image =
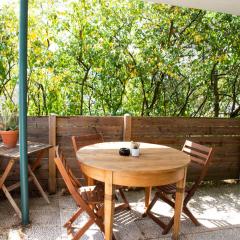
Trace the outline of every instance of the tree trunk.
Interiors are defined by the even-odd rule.
[[[220,106],[219,99],[218,82],[219,78],[218,80],[217,70],[216,67],[218,63],[215,63],[212,69],[211,74],[211,85],[213,94],[214,108],[214,117],[219,117]]]

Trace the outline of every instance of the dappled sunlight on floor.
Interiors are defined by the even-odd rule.
[[[236,184],[231,185],[209,186],[202,186],[189,204],[192,211],[202,225],[196,228],[191,221],[183,215],[181,223],[181,235],[180,239],[192,240],[217,239],[215,240],[225,239],[238,240],[240,233],[240,187]],[[45,204],[42,198],[30,198],[30,215],[31,223],[27,227],[22,227],[18,218],[7,201],[1,199],[0,206],[0,240],[19,240],[27,239],[32,240],[63,240],[67,239],[66,231],[62,226],[76,208],[74,203],[70,196],[63,196],[57,194],[50,197],[50,205]],[[131,211],[124,211],[115,213],[114,224],[114,234],[118,240],[144,240],[171,239],[171,232],[166,235],[162,235],[162,229],[147,217],[142,218],[142,214],[144,210],[144,194],[143,190],[127,191],[126,194],[132,207]],[[164,221],[167,222],[173,214],[173,210],[165,203],[158,201],[152,210]],[[96,225],[93,225],[80,240],[102,240],[103,236]],[[76,226],[80,226],[87,220],[88,216],[84,215],[76,221]]]

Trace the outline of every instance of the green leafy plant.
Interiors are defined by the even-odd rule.
[[[18,130],[18,114],[17,107],[12,104],[10,106],[6,104],[5,104],[0,111],[0,129],[4,131],[8,131],[13,130],[11,131]]]
[[[135,142],[131,141],[131,148],[134,149],[139,149],[140,145],[138,142]]]

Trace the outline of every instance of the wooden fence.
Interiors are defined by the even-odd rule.
[[[164,117],[132,117],[127,115],[123,117],[93,117],[87,116],[65,117],[49,116],[51,117],[28,117],[28,140],[49,143],[53,145],[58,144],[63,151],[66,158],[76,175],[81,177],[72,148],[71,141],[71,136],[74,135],[88,134],[97,132],[102,133],[105,141],[115,141],[130,140],[162,144],[179,149],[180,150],[186,138],[205,145],[212,146],[214,149],[212,161],[206,179],[210,180],[233,179],[239,178],[240,168],[240,119],[225,119],[203,118],[186,118]],[[46,189],[47,187],[51,193],[55,192],[57,184],[61,182],[60,177],[56,170],[53,160],[53,150],[49,150],[49,162],[46,155],[41,166],[37,171],[38,177]],[[197,169],[190,168],[188,172],[188,179],[191,180],[196,174]],[[16,179],[19,174],[15,174]]]
[[[213,152],[211,164],[209,168],[208,173],[205,179],[211,180],[230,179],[234,179],[239,178],[240,168],[240,119],[225,119],[203,118],[144,118],[134,117],[136,118],[132,118],[132,130],[131,139],[138,141],[142,139],[147,142],[157,143],[180,149],[186,139],[188,139],[201,144],[211,146],[213,147]],[[188,179],[192,179],[196,173],[196,169],[190,168],[188,171]]]

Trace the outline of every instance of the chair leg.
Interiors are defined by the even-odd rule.
[[[161,192],[157,192],[158,197],[162,200],[168,204],[173,208],[175,208],[175,203],[168,198],[165,194]]]
[[[153,199],[146,210],[145,213],[142,214],[142,217],[146,217],[148,214],[149,213],[150,213],[152,208],[155,204],[158,199],[158,197],[156,193]]]
[[[117,240],[113,232],[112,235],[112,240]],[[104,226],[103,227],[102,233],[104,238],[105,239]],[[100,227],[100,229],[101,229],[101,228]]]
[[[152,207],[154,206],[158,199],[158,197],[156,193],[153,199],[148,207],[146,211],[147,212],[151,211]]]
[[[165,229],[167,225],[157,217],[150,211],[146,213],[148,214],[147,215],[156,223],[162,228]]]
[[[174,223],[174,215],[169,222],[165,227],[162,233],[164,235],[168,233],[172,227]]]
[[[156,192],[154,197],[152,201],[146,211],[147,212],[142,215],[144,217],[147,215],[159,225],[164,229],[162,233],[164,235],[168,233],[172,227],[174,223],[174,215],[171,219],[167,225],[160,220],[160,219],[153,215],[153,214],[151,211],[152,208],[155,204],[158,199],[160,199],[167,203],[169,205],[174,208],[175,207],[175,203],[168,198],[167,195],[160,191],[159,191],[157,192]],[[183,211],[191,220],[196,226],[200,226],[201,225],[188,208],[187,209],[186,202],[183,207]]]
[[[168,198],[167,195],[162,192],[158,192],[158,194],[159,198],[165,202],[173,208],[175,208],[175,203]],[[162,233],[164,235],[168,233],[171,229],[174,223],[174,215],[164,229]]]
[[[162,193],[160,192],[156,192],[154,197],[148,208],[147,207],[146,213],[141,216],[145,217],[147,215],[155,222],[161,227],[163,228],[163,230],[162,234],[164,235],[168,233],[173,225],[174,221],[174,217],[173,216],[167,225],[157,217],[152,214],[151,210],[157,201],[159,199],[160,199],[167,203],[171,206],[174,207],[174,203],[169,199]]]
[[[192,221],[196,226],[200,226],[201,225],[191,212],[187,207],[185,204],[183,207],[183,211]],[[175,207],[175,203],[170,200],[164,193],[160,192],[157,193],[160,199],[161,199],[172,207],[174,208]],[[173,225],[174,217],[170,220],[170,221],[166,228],[163,232],[163,234],[167,234],[170,230]],[[172,224],[171,222],[172,220]]]
[[[129,203],[123,191],[124,190],[120,188],[119,191],[119,192],[121,196],[121,197],[126,205],[127,205],[129,210],[131,210]]]
[[[166,228],[166,224],[163,222],[151,212],[152,207],[154,206],[159,197],[158,196],[156,192],[155,195],[153,199],[148,207],[146,211],[142,216],[143,217],[145,217],[147,215],[155,222],[161,227],[164,229]]]
[[[64,227],[67,227],[71,225],[79,216],[84,210],[80,208],[79,208],[64,225]]]
[[[89,220],[77,233],[73,236],[72,240],[76,240],[80,239],[80,237],[87,231],[85,230],[89,230],[88,229],[94,222],[94,220],[90,219]]]
[[[191,212],[187,207],[188,206],[183,206],[183,211],[191,220],[196,226],[201,226],[201,224],[199,222],[194,216]]]
[[[120,210],[126,209],[131,210],[129,203],[122,189],[120,188],[118,189],[122,199],[124,203],[115,208],[115,212],[119,211]]]

